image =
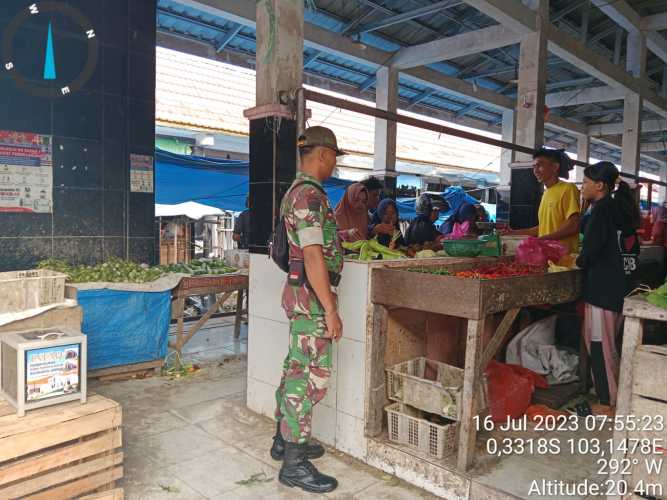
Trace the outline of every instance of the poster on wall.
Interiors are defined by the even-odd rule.
[[[130,154],[130,186],[131,192],[154,193],[153,175],[154,171],[153,162],[153,156],[146,155]]]
[[[52,137],[48,135],[0,130],[0,212],[52,213],[52,185],[53,181],[52,158]]]
[[[34,401],[56,396],[64,395],[79,391],[79,377],[80,343],[63,346],[30,350],[26,352],[26,401]]]

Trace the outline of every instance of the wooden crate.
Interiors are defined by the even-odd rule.
[[[378,304],[412,309],[472,319],[481,319],[491,314],[519,307],[546,304],[554,304],[570,302],[579,299],[583,288],[583,277],[581,271],[572,271],[486,280],[470,279],[393,269],[373,269],[372,274],[372,301]],[[465,263],[444,267],[453,272],[475,267]]]
[[[73,402],[32,411],[22,418],[17,417],[13,408],[4,401],[0,400],[0,499],[24,498],[34,500],[55,500],[73,498],[115,489],[115,482],[123,476],[123,458],[121,436],[122,412],[118,403],[98,395],[90,395],[87,404]],[[112,499],[123,498],[116,493],[111,496],[98,497]]]

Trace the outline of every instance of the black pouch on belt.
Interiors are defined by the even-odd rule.
[[[294,260],[289,262],[288,280],[288,284],[292,286],[302,286],[307,280],[305,268],[305,264],[303,260]]]

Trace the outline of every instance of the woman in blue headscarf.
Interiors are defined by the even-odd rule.
[[[477,228],[472,227],[472,225],[479,220],[479,214],[477,208],[472,203],[463,202],[458,208],[441,227],[442,234],[447,235],[452,233],[456,224],[462,224],[468,221],[473,231]]]
[[[400,229],[398,221],[398,209],[395,201],[389,198],[384,198],[379,204],[373,216],[369,230],[369,234],[377,234],[377,241],[381,244],[391,248],[397,248],[405,245]],[[375,232],[374,228],[381,225],[393,227],[393,231],[390,235],[386,232]]]
[[[410,224],[406,233],[406,243],[408,246],[417,244],[422,245],[427,242],[431,242],[436,240],[442,236],[433,223],[438,219],[438,210],[434,209],[432,201],[428,195],[422,194],[418,199],[416,203],[416,210],[417,216]]]

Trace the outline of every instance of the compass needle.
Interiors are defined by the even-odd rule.
[[[56,73],[55,58],[53,42],[52,27],[51,21],[49,22],[46,49],[44,69],[43,76],[44,80],[56,80]]]

